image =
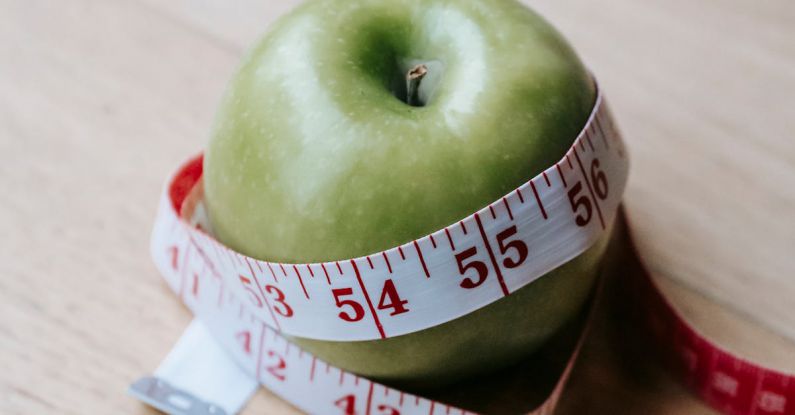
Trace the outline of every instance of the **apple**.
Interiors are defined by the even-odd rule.
[[[206,205],[217,238],[232,249],[262,260],[297,263],[339,260],[370,254],[421,237],[463,218],[518,187],[562,157],[585,124],[595,101],[595,86],[586,69],[561,35],[534,12],[514,0],[318,0],[305,3],[275,23],[245,58],[222,101],[204,161]],[[578,312],[590,291],[605,244],[603,240],[584,254],[506,298],[462,318],[422,331],[385,340],[342,342],[295,339],[305,350],[346,369],[387,382],[421,385],[435,385],[510,364],[532,352]]]

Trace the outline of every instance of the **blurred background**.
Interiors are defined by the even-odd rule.
[[[150,413],[124,393],[129,382],[154,368],[191,318],[161,282],[148,257],[148,239],[162,183],[176,165],[203,148],[222,89],[249,44],[297,1],[145,0],[0,0],[0,265],[0,413]],[[740,354],[784,370],[795,371],[795,165],[795,3],[788,0],[551,1],[525,1],[560,28],[601,82],[630,148],[633,166],[625,205],[643,257],[666,292],[699,329]],[[597,340],[590,343],[564,398],[563,413],[712,413],[663,375],[639,381],[615,366],[610,346]],[[294,408],[261,390],[246,413],[294,413]]]

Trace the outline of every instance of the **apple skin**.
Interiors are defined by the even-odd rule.
[[[371,254],[431,233],[468,215],[503,196],[560,159],[584,125],[595,101],[595,86],[580,60],[559,33],[535,13],[513,0],[322,0],[306,2],[278,21],[245,58],[222,101],[204,161],[204,182],[207,208],[217,239],[239,252],[264,260],[299,263],[339,260]],[[579,257],[510,296],[472,314],[437,327],[391,339],[362,342],[336,342],[295,339],[304,349],[345,369],[387,381],[432,385],[498,367],[531,353],[581,308],[593,282],[604,242]],[[406,71],[418,63],[427,63],[430,72],[419,88],[425,106],[410,106],[400,97]]]

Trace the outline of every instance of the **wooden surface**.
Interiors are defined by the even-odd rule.
[[[130,381],[154,369],[191,317],[160,281],[146,250],[161,182],[176,164],[203,146],[220,93],[243,52],[273,19],[290,8],[294,1],[148,0],[0,0],[0,231],[0,413],[151,413],[124,393]],[[789,0],[539,1],[530,2],[567,35],[605,87],[632,151],[633,171],[625,203],[643,255],[675,303],[704,331],[737,352],[782,369],[795,370],[795,167],[795,3]],[[602,319],[588,343],[565,396],[561,413],[710,413],[653,366],[640,371],[625,362],[609,331],[610,319]],[[296,413],[289,405],[262,389],[245,413]]]

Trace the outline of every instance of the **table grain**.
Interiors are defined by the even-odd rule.
[[[296,1],[146,0],[0,0],[0,303],[0,414],[152,413],[124,393],[130,381],[154,369],[191,318],[162,283],[148,256],[148,238],[163,180],[177,164],[203,147],[224,85],[247,47],[273,20],[291,8]],[[780,369],[795,371],[795,106],[795,3],[789,0],[677,0],[640,2],[631,0],[528,1],[567,35],[607,92],[630,148],[633,166],[625,204],[642,255],[666,293],[697,328],[735,352]],[[609,333],[610,318],[599,320],[564,396],[560,413],[712,413],[659,370],[628,369]],[[298,411],[265,390],[258,392],[244,413],[291,414]]]

